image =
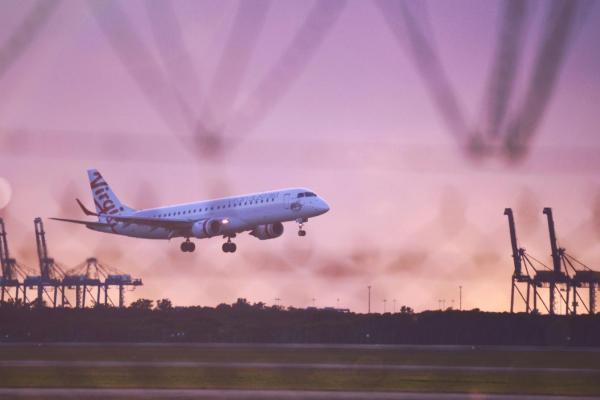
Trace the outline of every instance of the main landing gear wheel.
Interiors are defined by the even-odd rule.
[[[227,238],[227,242],[225,242],[222,246],[222,248],[223,252],[228,253],[233,253],[236,251],[237,247],[235,243],[231,242],[231,238],[236,236],[234,234],[230,236],[224,236],[224,238]]]
[[[233,253],[236,251],[237,247],[235,243],[228,241],[222,245],[222,248],[223,252],[228,253]]]
[[[188,239],[184,242],[182,243],[180,247],[182,252],[193,252],[195,249],[195,244]]]

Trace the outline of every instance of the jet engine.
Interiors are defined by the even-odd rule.
[[[264,240],[276,238],[282,235],[284,231],[284,227],[281,222],[277,222],[271,224],[259,225],[250,232],[250,234],[256,237],[261,240]]]
[[[199,221],[193,224],[191,230],[192,235],[197,238],[203,238],[212,237],[220,234],[222,229],[222,221],[215,219],[206,219],[208,220]]]

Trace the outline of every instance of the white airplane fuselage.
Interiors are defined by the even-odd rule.
[[[62,218],[51,218],[55,220],[83,225],[92,230],[107,233],[147,239],[171,239],[177,237],[186,238],[181,245],[182,252],[194,252],[195,244],[189,240],[195,238],[199,239],[222,236],[228,240],[223,245],[223,251],[232,253],[236,251],[236,244],[231,241],[237,234],[247,231],[260,240],[274,239],[282,235],[284,230],[282,222],[295,221],[299,223],[298,236],[305,236],[307,232],[302,229],[304,223],[310,218],[326,213],[329,209],[327,203],[313,192],[304,188],[294,188],[214,199],[210,200],[139,210],[130,207],[122,203],[99,172],[93,168],[88,171],[89,184],[96,212],[88,210],[78,198],[77,202],[85,215],[98,217],[96,221],[92,221]]]
[[[290,221],[303,221],[322,214],[329,210],[329,206],[318,196],[303,197],[297,198],[298,194],[313,193],[303,187],[279,190],[245,195],[220,198],[210,200],[139,210],[127,215],[133,217],[140,217],[160,219],[165,218],[185,221],[212,220],[224,221],[217,236],[227,236],[246,231],[250,231],[257,226]],[[174,235],[171,229],[144,225],[126,222],[113,221],[108,217],[108,227],[87,226],[88,228],[97,231],[147,239],[169,239],[175,237],[194,237],[193,232],[179,232]]]

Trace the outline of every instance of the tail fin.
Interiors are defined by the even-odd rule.
[[[117,197],[97,169],[90,169],[87,171],[90,184],[91,190],[97,213],[100,214],[110,215],[129,214],[135,210],[121,203]],[[103,219],[103,217],[99,215],[99,219]]]

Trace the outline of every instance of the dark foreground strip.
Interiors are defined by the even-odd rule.
[[[281,390],[220,390],[198,389],[82,389],[42,388],[34,389],[0,388],[0,396],[10,396],[14,398],[23,397],[50,398],[54,397],[65,398],[141,398],[196,399],[241,399],[245,400],[266,399],[295,399],[324,400],[334,399],[369,400],[420,400],[429,399],[452,400],[474,399],[481,400],[539,400],[543,399],[560,400],[588,400],[597,399],[597,397],[586,397],[519,395],[507,395],[468,393],[385,393],[334,391],[303,391]]]
[[[452,366],[401,364],[361,364],[339,363],[283,363],[261,362],[207,362],[185,361],[73,361],[51,360],[8,360],[0,362],[0,367],[57,367],[64,368],[68,367],[95,368],[134,367],[179,368],[221,368],[294,369],[325,369],[360,370],[409,371],[451,372],[486,373],[495,372],[504,373],[567,373],[600,374],[600,369],[576,368],[565,368],[509,367],[465,366]]]
[[[404,344],[396,345],[374,344],[343,344],[293,343],[213,343],[209,342],[203,343],[150,342],[0,342],[0,347],[71,347],[75,348],[82,347],[123,347],[134,348],[157,347],[224,349],[289,349],[293,350],[302,349],[333,349],[356,350],[404,350],[452,352],[457,352],[481,350],[496,351],[535,352],[545,352],[552,351],[571,352],[600,353],[600,347],[573,346],[569,347],[565,346],[489,345],[410,345]]]

